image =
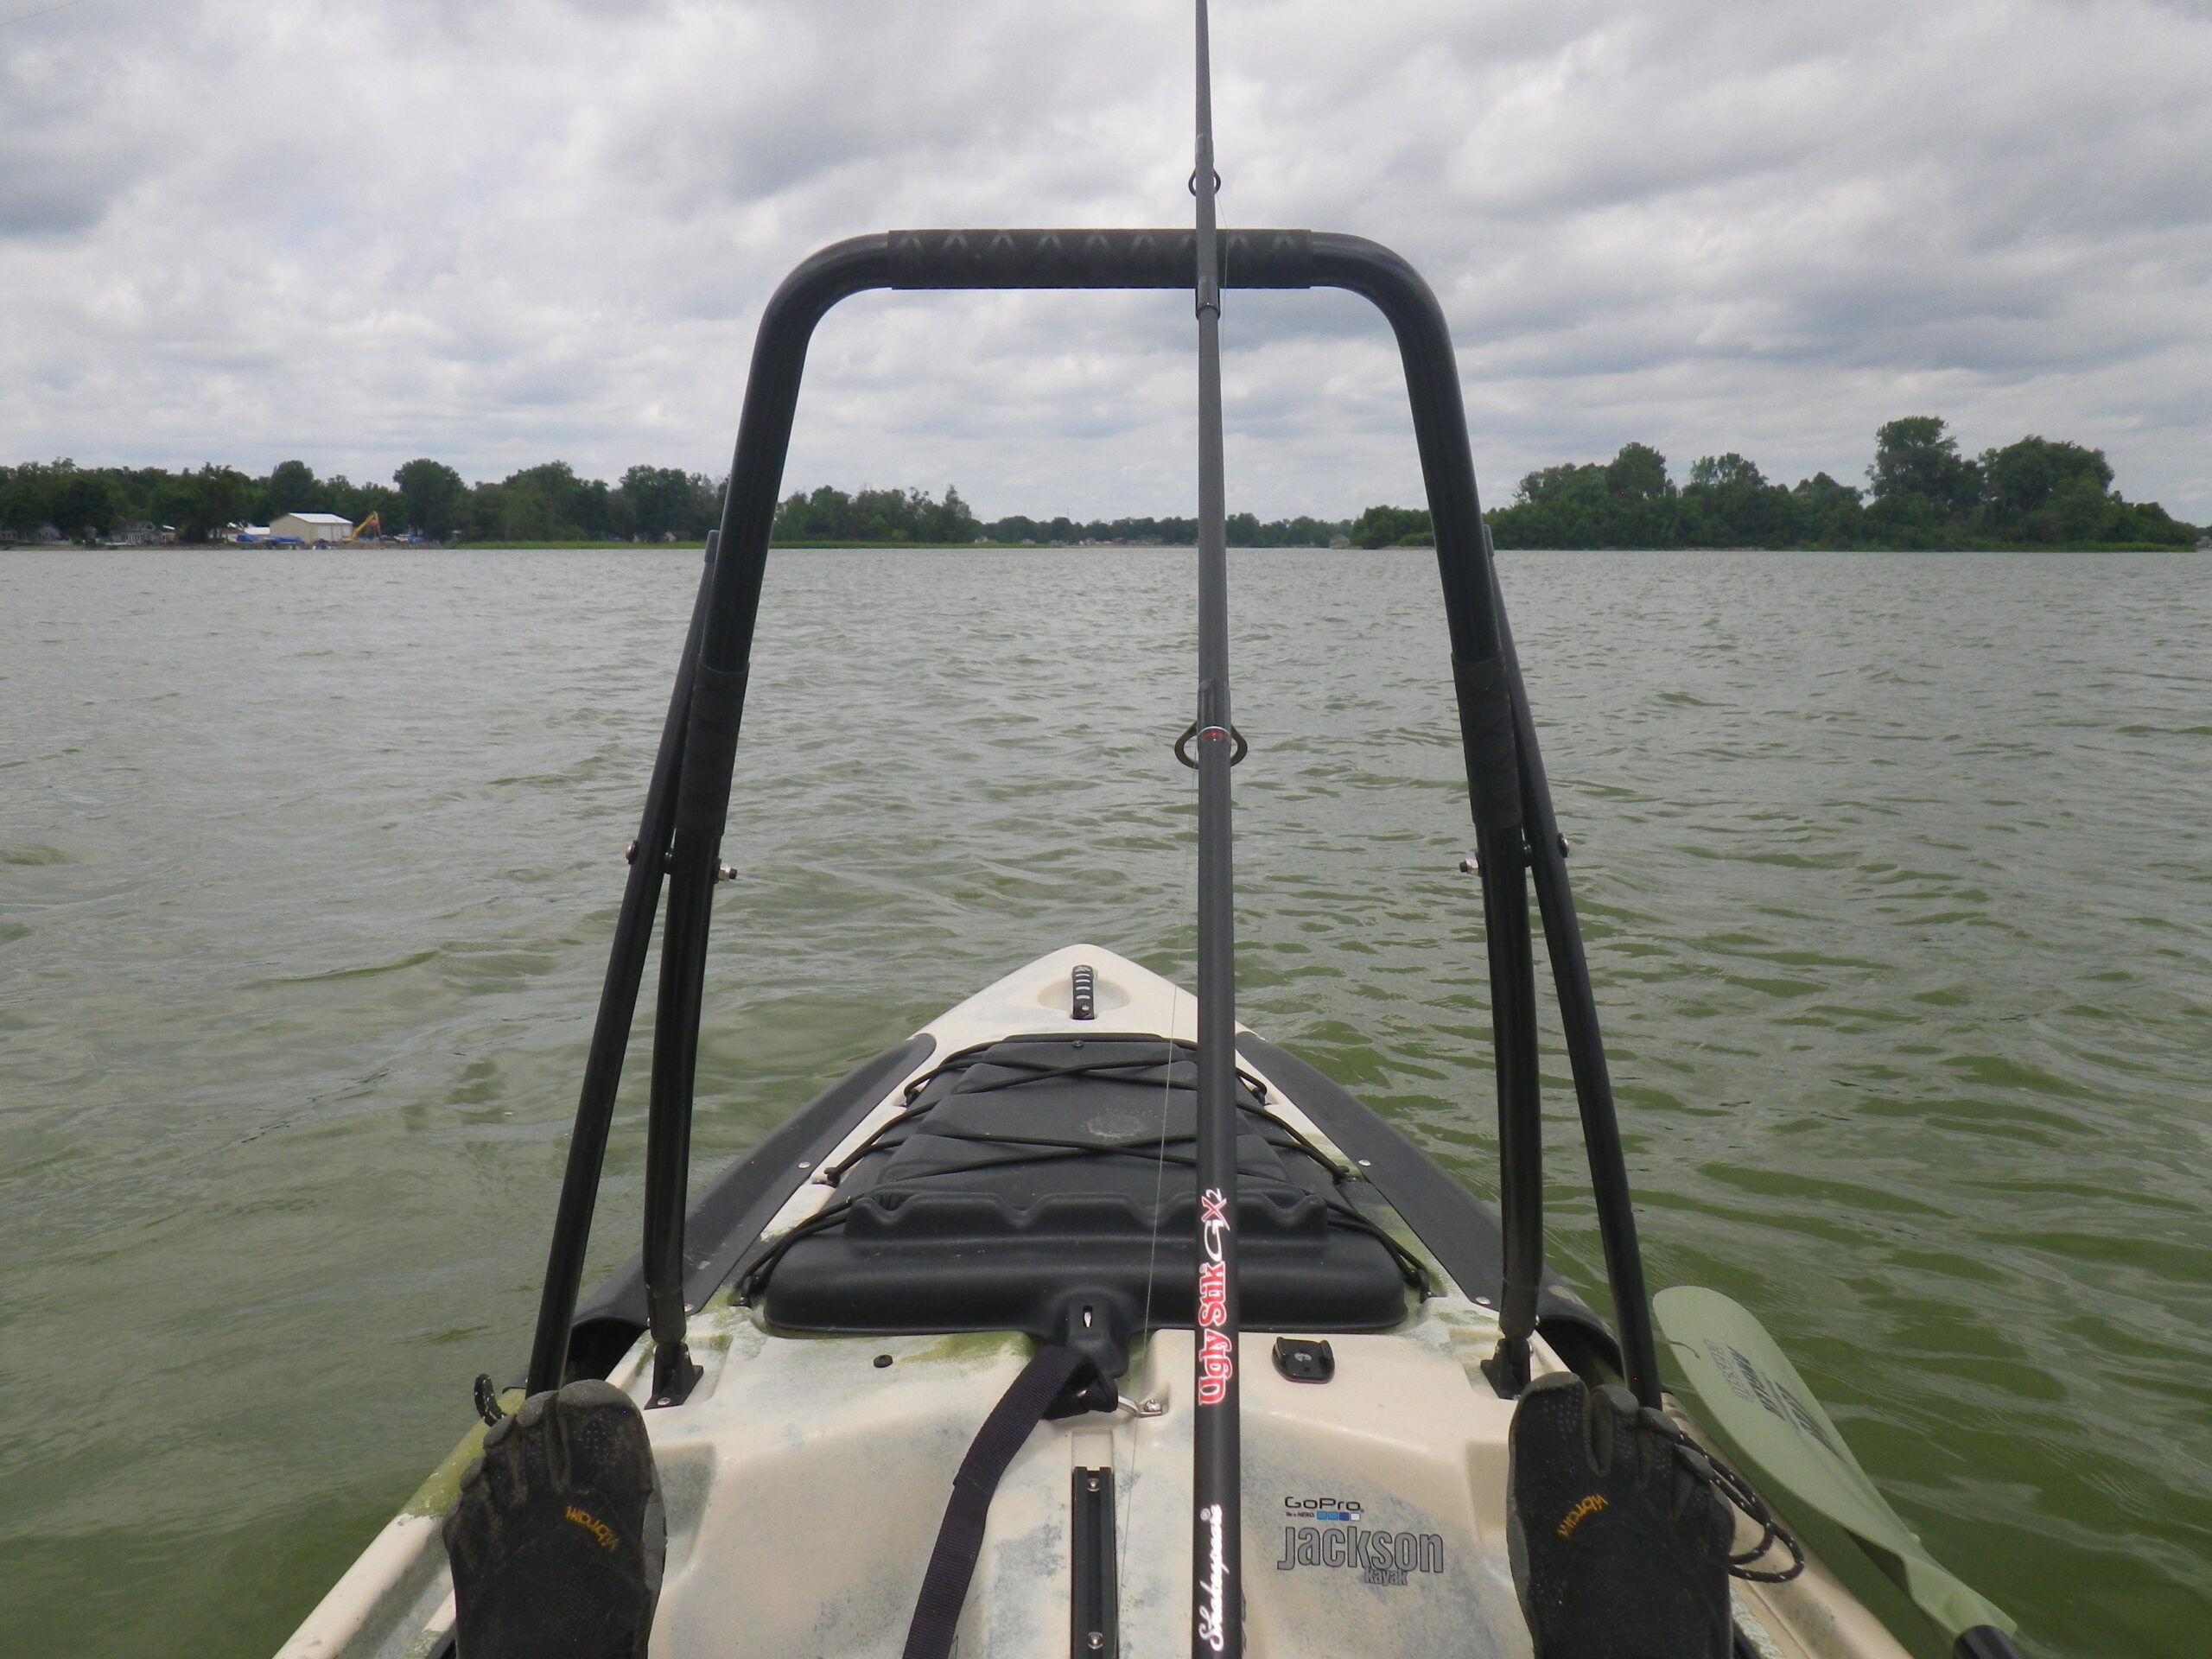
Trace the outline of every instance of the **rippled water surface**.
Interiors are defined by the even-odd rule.
[[[0,555],[0,1649],[31,1656],[258,1656],[272,1649],[467,1422],[469,1379],[519,1366],[613,907],[696,569],[696,553]],[[1762,1313],[1936,1553],[2018,1616],[2037,1655],[2196,1656],[2212,1628],[2212,570],[2198,557],[1531,554],[1503,565],[1591,938],[1656,1283],[1713,1283]],[[716,919],[697,1166],[710,1172],[841,1070],[1030,956],[1084,938],[1189,978],[1192,790],[1166,750],[1191,702],[1187,553],[779,554],[772,568]],[[1389,1112],[1479,1190],[1491,1187],[1479,929],[1433,569],[1425,555],[1236,555],[1243,1014]],[[1567,1096],[1554,1087],[1553,1250],[1586,1287],[1598,1281]],[[642,1157],[633,1087],[612,1163],[599,1263],[632,1249]]]

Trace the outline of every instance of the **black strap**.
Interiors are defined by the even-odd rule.
[[[1036,1427],[1090,1361],[1071,1348],[1049,1344],[1042,1345],[984,1421],[955,1476],[950,1497],[927,1568],[903,1652],[903,1659],[948,1659],[977,1559],[992,1497],[1007,1466]]]

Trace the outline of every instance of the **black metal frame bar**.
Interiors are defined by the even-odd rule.
[[[1400,347],[1433,521],[1481,868],[1496,1052],[1505,1272],[1499,1315],[1503,1338],[1489,1370],[1507,1396],[1524,1384],[1541,1268],[1541,1133],[1529,885],[1533,872],[1567,1029],[1616,1318],[1638,1395],[1656,1402],[1657,1375],[1617,1121],[1548,794],[1482,522],[1455,356],[1440,307],[1420,275],[1397,254],[1363,238],[1295,230],[1222,231],[1224,289],[1340,288],[1368,298],[1390,322]],[[656,1355],[655,1402],[675,1402],[689,1389],[683,1233],[700,1001],[710,913],[769,537],[808,346],[818,321],[839,301],[868,289],[1192,289],[1197,268],[1192,231],[985,230],[903,231],[855,238],[822,249],[792,270],[763,310],[718,537],[695,632],[648,800],[647,831],[667,809],[667,912],[654,1048],[644,1257]],[[621,942],[632,940],[639,968],[660,888],[656,870],[632,869],[591,1062],[600,1073],[618,1066],[636,990]],[[594,1184],[612,1084],[586,1090],[550,1259],[556,1268],[582,1261],[592,1206],[569,1198],[588,1165]],[[562,1354],[574,1280],[550,1271],[535,1354]],[[551,1385],[558,1360],[532,1364],[531,1386]],[[641,835],[639,864],[657,837]]]
[[[565,1382],[574,1318],[614,1105],[664,879],[697,650],[704,623],[717,543],[710,537],[637,840],[630,849],[630,871],[613,942],[569,1145],[526,1382],[530,1395],[558,1388]]]

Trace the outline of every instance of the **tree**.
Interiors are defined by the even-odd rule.
[[[568,518],[569,497],[576,480],[573,468],[565,461],[554,461],[516,472],[502,481],[498,537],[505,540],[532,541],[576,539]]]
[[[0,468],[0,531],[14,538],[33,540],[54,520],[51,505],[56,474],[73,467],[73,463],[65,460],[48,464],[34,462],[10,468]]]
[[[2031,434],[2005,448],[1985,450],[1980,459],[1985,521],[1993,529],[2005,530],[2018,526],[2043,511],[2058,493],[2071,486],[2069,517],[2078,520],[2085,492],[2101,499],[2113,484],[2113,472],[2102,452],[2065,441],[2053,442]],[[2027,529],[2026,533],[2041,540],[2036,531],[2048,525]]]
[[[959,495],[956,487],[948,486],[944,500],[926,514],[929,539],[944,543],[972,543],[981,526],[972,509]],[[1073,539],[1068,533],[1073,527],[1064,516],[1056,519],[1052,527],[1055,539]],[[929,499],[925,494],[921,499],[925,504]]]
[[[822,486],[810,494],[795,493],[779,504],[772,532],[774,538],[782,541],[827,541],[850,538],[852,498],[832,486]]]
[[[705,475],[639,465],[628,468],[615,493],[632,531],[646,540],[702,538],[720,521],[720,495]]]
[[[853,496],[825,485],[809,495],[793,494],[779,505],[772,534],[785,542],[818,542],[958,543],[973,542],[983,528],[956,488],[949,488],[942,504],[924,490],[864,488]],[[1020,535],[995,533],[1010,520],[995,528],[994,539],[1044,540],[1033,520],[1022,519]]]
[[[1370,549],[1404,545],[1432,545],[1434,534],[1430,511],[1379,505],[1368,507],[1351,525],[1349,537],[1354,546]]]
[[[1862,492],[1821,472],[1793,486],[1790,492],[1800,543],[1815,548],[1846,548],[1863,544],[1866,538]]]
[[[275,467],[262,489],[262,522],[268,523],[286,513],[323,510],[323,491],[312,469],[303,461],[289,459]]]
[[[1025,515],[1007,515],[982,527],[982,532],[990,541],[1010,543],[1039,543],[1051,539],[1051,528]]]
[[[1523,476],[1517,487],[1514,504],[1486,516],[1495,540],[1508,547],[1590,547],[1616,540],[1606,532],[1612,515],[1605,467],[1593,463],[1569,464],[1538,469]]]
[[[1979,503],[1980,479],[1976,466],[1959,454],[1955,438],[1947,434],[1947,422],[1936,416],[1911,416],[1891,421],[1877,429],[1875,456],[1867,474],[1876,503],[1924,501],[1946,518],[1968,512]]]
[[[1732,451],[1722,455],[1700,457],[1691,467],[1688,486],[1720,489],[1732,488],[1745,489],[1764,487],[1767,482],[1758,467],[1738,454]]]
[[[1758,467],[1738,453],[1701,457],[1693,465],[1682,497],[1693,537],[1707,544],[1727,547],[1779,547],[1794,545],[1801,539],[1796,501],[1788,490],[1768,483]]]
[[[2093,473],[2077,473],[2057,482],[2024,526],[2040,541],[2075,545],[2121,538],[2126,514],[2113,511],[2119,505],[2102,486],[2104,480]]]
[[[180,542],[198,543],[215,540],[227,525],[241,522],[251,510],[257,493],[256,482],[237,469],[209,463],[194,473],[180,474],[172,478],[164,474],[150,497],[151,516],[157,521],[175,525]]]
[[[500,537],[505,506],[505,491],[503,484],[489,481],[479,481],[471,486],[466,509],[462,517],[462,529],[467,539],[479,542],[497,540]]]
[[[49,520],[67,539],[90,541],[115,531],[124,522],[128,505],[119,482],[109,469],[80,469],[66,461],[56,463],[46,505]]]
[[[400,466],[391,476],[405,504],[406,523],[413,531],[430,539],[442,542],[450,539],[463,523],[469,489],[460,474],[449,466],[428,458],[416,458]]]
[[[488,513],[490,529],[472,523],[472,534],[522,542],[620,539],[621,513],[612,489],[602,480],[581,479],[569,462],[555,461],[515,472],[499,485],[495,507]]]
[[[1655,502],[1671,499],[1675,492],[1669,476],[1666,458],[1653,447],[1637,442],[1625,444],[1605,470],[1609,493],[1617,499],[1633,502]],[[1729,458],[1740,462],[1740,456]]]
[[[1605,469],[1610,512],[1605,544],[1659,548],[1681,545],[1684,541],[1685,517],[1662,454],[1651,446],[1638,442],[1625,443]]]

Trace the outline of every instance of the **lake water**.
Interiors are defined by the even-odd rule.
[[[469,1421],[469,1379],[520,1367],[607,938],[698,563],[692,552],[0,554],[0,1643],[8,1653],[209,1658],[268,1654]],[[1762,1314],[1936,1554],[2018,1617],[2034,1655],[2197,1656],[2212,1626],[2212,566],[2191,556],[1521,554],[1503,565],[1590,934],[1655,1284],[1712,1283]],[[839,1071],[1014,964],[1082,938],[1189,980],[1192,779],[1167,754],[1192,695],[1187,553],[1038,551],[776,556],[716,913],[696,1168],[709,1173]],[[1236,554],[1243,1014],[1355,1088],[1485,1192],[1492,1141],[1477,898],[1433,566],[1425,554]],[[1554,1080],[1551,1249],[1579,1283],[1599,1287],[1568,1092]],[[632,1086],[612,1158],[597,1262],[634,1249],[643,1109]]]

